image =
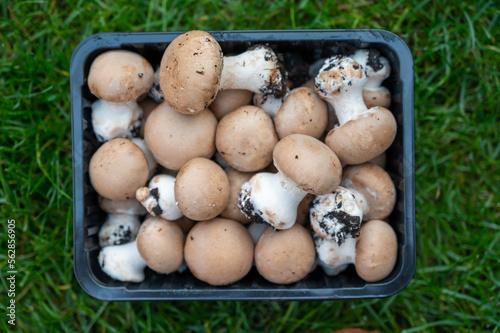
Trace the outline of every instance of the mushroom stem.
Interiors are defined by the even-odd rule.
[[[284,80],[278,65],[278,58],[274,52],[270,47],[263,45],[259,45],[236,56],[227,56],[223,57],[223,68],[219,88],[220,90],[231,89],[244,89],[249,90],[255,93],[259,93],[281,97],[285,92]]]
[[[137,248],[137,240],[129,243],[118,245],[108,246],[102,249],[99,254],[98,259],[99,264],[103,271],[105,273],[113,279],[126,282],[141,282],[145,279],[144,270],[146,267],[146,263],[141,257]]]
[[[140,227],[139,219],[137,215],[132,215],[113,213],[114,214],[109,214],[107,219],[99,231],[99,246],[104,247],[114,245],[118,245],[130,242],[135,240]]]
[[[141,126],[142,120],[141,120],[143,112],[141,108],[135,100],[123,103],[117,103],[101,100],[97,100],[92,105],[92,126],[98,141],[103,142],[116,138],[125,137],[130,139],[137,136]]]
[[[366,75],[361,66],[351,58],[340,56],[336,56],[326,60],[317,77],[315,85],[319,95],[334,107],[340,126],[368,111],[363,99],[363,87],[367,80]]]
[[[315,244],[317,256],[317,261],[327,275],[332,276],[337,275],[346,269],[349,264],[355,264],[356,248],[356,244],[357,240],[349,235],[340,247],[336,241],[325,239],[315,233],[313,236]]]
[[[147,210],[152,216],[159,216],[170,221],[176,220],[182,217],[183,215],[176,203],[174,190],[175,182],[175,177],[168,175],[157,175],[150,180],[149,187],[141,187],[136,192],[136,198]]]
[[[301,201],[308,193],[303,190],[281,172],[275,174],[269,173],[259,173],[255,175],[247,182],[242,185],[239,201],[238,205],[243,213],[252,221],[260,223],[267,223],[277,229],[287,229],[293,226],[297,217],[297,208]]]

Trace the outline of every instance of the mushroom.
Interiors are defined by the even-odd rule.
[[[317,139],[322,135],[326,128],[328,123],[328,109],[326,104],[312,89],[301,87],[293,90],[288,95],[279,109],[274,119],[277,134],[279,139],[281,139],[291,134],[300,134],[309,135]]]
[[[344,242],[340,245],[334,240],[326,239],[315,233],[313,235],[317,257],[317,261],[327,276],[335,276],[345,270],[349,265],[355,263],[356,243],[357,240],[348,234]]]
[[[300,203],[297,210],[297,216],[296,223],[297,223],[304,226],[309,224],[309,215],[310,206],[315,197],[314,195],[308,193]]]
[[[185,216],[196,221],[210,220],[220,214],[225,208],[228,202],[230,193],[230,185],[227,177],[222,168],[213,161],[203,158],[194,158],[186,163],[180,170],[177,176],[174,189],[175,193],[175,197],[179,208]]]
[[[194,115],[187,115],[181,114],[173,110],[168,104],[164,102],[159,105],[150,115],[146,121],[144,138],[148,147],[156,160],[159,164],[171,170],[178,170],[189,160],[196,157],[202,157],[209,158],[215,153],[215,134],[217,125],[217,121],[214,115],[207,109],[200,112]]]
[[[384,219],[388,217],[392,212],[394,208],[396,200],[396,189],[389,175],[385,170],[378,166],[370,163],[366,163],[359,165],[344,167],[342,178],[341,185],[353,193],[363,212],[363,220]]]
[[[384,169],[386,165],[387,156],[386,152],[383,152],[383,153],[377,156],[369,161],[368,162],[379,166],[380,167]]]
[[[377,106],[388,108],[391,103],[391,96],[390,92],[386,87],[382,86],[382,82],[390,76],[391,68],[389,61],[385,57],[381,56],[379,51],[375,49],[359,49],[352,56],[353,60],[364,67],[366,71],[367,80],[363,87],[363,91],[362,94],[365,105],[369,108]]]
[[[252,100],[253,93],[249,90],[237,89],[230,89],[224,90],[218,92],[216,97],[214,101],[210,104],[209,108],[213,113],[218,120],[222,119],[225,115],[233,111],[242,106],[251,104]]]
[[[181,210],[177,207],[174,192],[175,177],[168,175],[157,175],[151,179],[148,187],[141,187],[136,192],[136,198],[147,210],[152,216],[159,216],[167,220],[177,220],[183,216]]]
[[[193,226],[195,225],[196,221],[190,219],[184,216],[180,217],[182,218],[172,221],[172,222],[176,223],[186,235],[187,235]]]
[[[148,91],[148,95],[154,102],[158,103],[158,104],[163,102],[164,100],[163,93],[160,86],[160,67],[157,67],[154,73],[154,82],[152,88]]]
[[[328,133],[325,142],[338,156],[343,164],[359,164],[368,161],[386,150],[392,143],[395,137],[397,125],[394,117],[388,109],[380,107],[367,109],[362,97],[362,89],[367,79],[363,67],[350,58],[343,56],[336,56],[327,60],[316,78],[316,90],[320,97],[326,100],[333,105],[339,122],[339,127],[335,128]]]
[[[277,97],[273,95],[267,95],[262,93],[254,94],[253,99],[253,104],[258,107],[265,111],[273,119],[282,105],[287,96],[289,92],[288,89],[285,94],[281,97]]]
[[[107,219],[101,227],[98,235],[99,239],[99,245],[102,247],[113,245],[118,245],[130,242],[135,240],[140,227],[140,222],[137,215],[131,215],[114,213],[108,215]]]
[[[157,217],[152,217],[145,220],[142,225],[137,236],[137,249],[149,268],[159,273],[165,274],[169,274],[178,270],[184,262],[183,251],[185,239],[184,233],[176,223]]]
[[[263,169],[272,162],[272,151],[278,140],[271,118],[261,109],[255,106],[243,106],[228,114],[221,119],[217,127],[215,142],[217,150],[233,169],[244,172],[254,172]]]
[[[139,253],[137,246],[137,240],[123,244],[109,246],[102,248],[98,256],[98,262],[103,272],[112,278],[116,280],[127,282],[141,282],[145,280],[144,269],[146,268],[146,264]]]
[[[221,79],[221,74],[223,67],[222,51],[219,44],[212,35],[206,32],[197,30],[193,30],[180,35],[173,40],[168,46],[164,53],[161,61],[159,74],[160,80],[160,85],[165,101],[170,105],[173,110],[183,114],[196,114],[206,109],[215,98],[218,90]]]
[[[277,56],[269,46],[265,45],[254,45],[246,51],[234,56],[225,56],[223,59],[224,66],[221,75],[219,90],[234,89],[242,89],[249,90],[255,93],[261,93],[267,95],[273,95],[276,97],[282,97],[286,92],[286,87]]]
[[[256,244],[262,233],[267,229],[268,225],[267,224],[252,222],[251,223],[247,225],[247,229],[249,232],[255,244]]]
[[[139,138],[132,138],[131,141],[135,144],[142,150],[146,157],[148,165],[148,179],[152,177],[153,176],[158,165],[152,154],[146,145],[143,139]]]
[[[143,215],[147,213],[144,207],[134,198],[126,200],[122,200],[118,201],[105,198],[98,194],[98,203],[100,208],[104,211],[108,213],[113,213],[133,215]]]
[[[389,276],[396,264],[398,247],[397,241],[397,237],[392,227],[386,222],[379,220],[372,220],[365,223],[361,226],[361,231],[360,236],[357,241],[356,248],[355,266],[357,274],[364,280],[368,282],[374,282],[379,281]]]
[[[253,262],[254,246],[252,238],[247,230],[241,223],[226,219],[217,218],[210,220],[197,223],[191,230],[186,239],[186,243],[184,249],[184,256],[189,269],[196,278],[215,286],[227,285],[235,282],[241,279],[250,271]]]
[[[305,277],[311,270],[314,266],[315,260],[315,250],[312,237],[306,229],[300,225],[297,224],[286,230],[274,231],[272,227],[267,227],[258,240],[255,249],[255,261],[258,272],[262,276],[268,281],[279,284],[290,284],[298,281]]]
[[[307,193],[318,195],[329,193],[339,186],[342,171],[340,162],[335,154],[324,144],[315,138],[300,134],[292,134],[279,141],[273,152],[274,163],[279,172],[275,174],[267,173],[258,173],[242,186],[239,201],[239,206],[243,213],[253,221],[269,224],[277,229],[287,229],[292,227],[296,221],[298,206]]]
[[[141,120],[143,112],[141,108],[136,101],[130,101],[126,103],[114,103],[97,99],[91,106],[92,110],[91,117],[93,130],[99,142],[104,142],[116,138],[124,137],[130,139],[137,136],[140,130],[142,122]]]
[[[154,72],[152,66],[144,57],[134,52],[125,50],[112,50],[100,54],[91,64],[87,80],[88,86],[91,92],[100,99],[108,102],[123,103],[134,101],[144,93],[150,90],[154,81]]]
[[[145,184],[148,178],[148,165],[146,157],[142,150],[138,146],[128,139],[117,138],[106,142],[96,151],[90,160],[89,167],[89,173],[90,181],[94,189],[102,196],[111,200],[127,200],[133,198],[137,189]]]
[[[361,208],[353,193],[340,185],[333,193],[317,196],[313,201],[310,211],[310,217],[311,225],[315,232],[323,238],[336,241],[340,247],[349,236],[355,238],[359,236],[359,232],[363,215]]]
[[[230,186],[230,193],[228,202],[226,208],[220,213],[220,217],[237,221],[243,224],[247,224],[251,222],[239,209],[238,204],[239,194],[241,190],[241,186],[251,178],[255,173],[246,173],[238,171],[228,166],[225,170]]]

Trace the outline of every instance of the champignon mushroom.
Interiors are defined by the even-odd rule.
[[[228,114],[221,119],[217,127],[215,142],[217,150],[233,169],[243,172],[254,172],[263,169],[272,162],[272,151],[278,140],[271,118],[261,109],[255,106],[243,106]]]
[[[353,60],[364,67],[366,71],[367,80],[363,87],[363,93],[362,93],[364,102],[368,109],[377,106],[388,108],[391,103],[391,96],[390,92],[386,87],[382,86],[382,82],[390,76],[391,68],[389,61],[385,57],[381,56],[379,51],[375,49],[359,49],[352,56]]]
[[[294,89],[290,92],[279,109],[274,119],[276,130],[279,140],[291,134],[302,134],[311,136],[317,139],[324,133],[328,123],[328,109],[326,104],[312,89],[302,87]]]
[[[87,80],[90,91],[101,100],[117,103],[124,103],[137,100],[139,96],[151,89],[154,81],[154,72],[152,67],[148,61],[142,56],[134,52],[125,50],[112,50],[100,54],[91,64]]]
[[[168,46],[163,55],[160,66],[160,85],[165,101],[170,105],[172,109],[180,113],[192,115],[201,112],[207,108],[215,98],[218,90],[221,77],[221,73],[223,68],[222,51],[219,44],[212,35],[206,32],[197,30],[193,30],[180,35],[173,40]]]
[[[355,266],[357,274],[364,280],[368,282],[374,282],[379,281],[389,276],[396,264],[398,247],[397,241],[397,237],[392,227],[386,222],[379,220],[372,220],[362,224],[360,236],[357,241],[356,247]]]
[[[173,176],[160,174],[152,178],[148,187],[141,187],[136,192],[136,198],[147,210],[152,216],[158,216],[171,221],[181,218],[183,215],[176,203],[174,192],[175,179]]]
[[[296,282],[302,279],[310,272],[314,265],[315,261],[315,250],[312,238],[308,231],[300,225],[296,224],[291,229],[276,231],[269,227],[264,231],[258,240],[255,249],[255,261],[258,272],[262,276],[268,281],[279,284],[288,284]]]
[[[255,173],[246,173],[238,171],[228,166],[225,170],[230,186],[230,193],[228,202],[226,208],[220,213],[220,217],[237,221],[243,224],[247,224],[251,222],[240,210],[238,206],[238,202],[239,196],[241,190],[241,186],[251,178]]]
[[[125,103],[117,103],[107,102],[103,100],[97,100],[91,106],[92,110],[91,117],[93,130],[99,142],[104,142],[116,138],[126,138],[130,139],[137,136],[140,130],[142,122],[141,120],[143,112],[141,108],[136,101],[132,101]]]
[[[217,125],[217,121],[214,115],[207,109],[200,112],[194,115],[187,115],[181,114],[173,110],[168,104],[164,102],[159,105],[150,115],[146,121],[144,138],[149,149],[158,163],[171,170],[178,170],[189,160],[196,157],[202,157],[209,158],[215,153],[215,134]]]
[[[150,217],[143,222],[137,236],[137,249],[149,268],[159,273],[165,274],[169,274],[178,270],[183,263],[184,258],[183,256],[184,240],[185,242],[184,234],[180,227],[175,223],[158,217]]]
[[[300,134],[292,134],[278,142],[273,152],[274,163],[279,172],[275,174],[267,173],[258,173],[242,186],[239,201],[239,206],[243,213],[253,221],[269,224],[277,229],[287,229],[293,226],[296,221],[298,205],[308,193],[319,195],[331,192],[339,185],[342,171],[340,162],[335,154],[324,144],[315,138]]]
[[[194,158],[186,163],[180,170],[177,176],[174,189],[175,193],[175,197],[179,208],[186,217],[197,221],[210,220],[220,214],[225,208],[228,202],[230,193],[230,187],[228,179],[223,169],[213,161],[203,158]]]
[[[251,104],[252,100],[253,92],[248,90],[238,89],[230,89],[224,90],[218,92],[216,97],[214,101],[210,104],[209,108],[214,114],[218,121],[224,117],[227,114],[233,111],[242,106]]]
[[[102,248],[98,256],[98,261],[102,271],[115,280],[127,282],[141,282],[145,280],[144,269],[146,268],[146,264],[139,253],[137,246],[137,240],[123,244],[109,246]]]
[[[363,220],[384,219],[388,217],[392,212],[394,208],[396,200],[396,189],[389,175],[385,170],[378,166],[370,163],[365,163],[360,165],[348,166],[344,168],[342,178],[341,185],[353,193],[356,199],[363,211]]]
[[[392,143],[395,137],[397,125],[394,117],[388,109],[380,107],[367,109],[362,97],[362,89],[367,79],[363,67],[350,58],[343,56],[336,56],[327,60],[316,78],[316,90],[320,97],[332,104],[335,110],[340,126],[330,131],[327,136],[325,142],[338,156],[342,163],[349,164],[359,164],[368,161],[386,150]]]
[[[354,194],[340,185],[333,193],[317,196],[313,201],[310,211],[310,217],[311,225],[315,232],[323,238],[336,241],[340,247],[348,237],[355,238],[359,236],[359,232],[363,216],[362,210]]]
[[[185,259],[189,269],[196,278],[215,286],[227,285],[236,282],[241,279],[250,271],[253,262],[254,244],[248,231],[241,223],[226,219],[217,218],[207,221],[199,222],[192,228],[187,237],[184,252]]]
[[[122,200],[118,201],[114,200],[110,200],[99,195],[98,196],[98,203],[100,208],[104,211],[108,213],[113,213],[133,215],[143,215],[148,213],[143,206],[135,199],[135,197],[128,200]]]
[[[258,107],[265,111],[271,118],[274,118],[288,95],[289,91],[287,90],[283,96],[279,97],[272,95],[267,95],[262,93],[254,94],[253,99],[253,104]]]
[[[102,196],[111,200],[127,200],[133,198],[137,189],[145,184],[148,178],[148,165],[146,157],[142,150],[138,146],[128,139],[117,138],[106,142],[96,151],[90,160],[89,167],[89,173],[90,181],[94,189]]]

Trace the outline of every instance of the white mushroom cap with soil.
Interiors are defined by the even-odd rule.
[[[368,109],[363,101],[362,92],[367,79],[363,67],[350,58],[343,56],[335,56],[327,60],[316,78],[316,90],[319,96],[333,105],[339,122],[339,126],[330,131],[327,136],[325,142],[338,156],[342,163],[349,164],[358,164],[368,161],[384,152],[392,143],[396,134],[397,125],[394,117],[388,109],[379,107]]]
[[[243,213],[253,221],[263,223],[267,223],[277,229],[287,229],[293,226],[297,218],[297,209],[300,203],[308,193],[319,195],[331,192],[340,184],[342,171],[340,162],[335,154],[324,144],[315,138],[300,134],[293,134],[279,141],[273,151],[274,163],[279,172],[275,174],[267,173],[258,173],[242,186],[239,201],[239,206]]]
[[[118,245],[130,242],[135,240],[141,224],[137,215],[131,215],[125,214],[113,213],[109,214],[105,222],[101,227],[98,235],[99,239],[99,245],[102,247],[113,245]]]

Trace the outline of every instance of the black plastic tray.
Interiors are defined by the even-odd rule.
[[[277,285],[267,281],[259,275],[255,268],[241,281],[226,287],[214,287],[196,279],[188,270],[166,276],[154,273],[147,268],[145,281],[141,283],[126,283],[113,280],[103,273],[98,264],[99,249],[97,234],[106,217],[97,204],[97,195],[90,184],[88,173],[88,164],[91,156],[99,146],[90,123],[90,104],[97,99],[89,91],[86,80],[91,63],[102,52],[113,49],[127,49],[140,53],[154,65],[158,64],[166,47],[181,32],[145,33],[104,33],[91,36],[78,45],[71,58],[70,72],[72,115],[73,183],[74,269],[78,282],[91,296],[104,300],[243,300],[258,299],[291,300],[323,299],[327,300],[386,297],[398,293],[407,285],[413,276],[416,264],[414,168],[414,108],[413,61],[411,53],[407,46],[398,36],[383,30],[281,30],[275,31],[220,31],[210,32],[220,44],[225,54],[242,52],[252,45],[266,42],[277,52],[298,52],[309,64],[320,58],[330,57],[346,47],[367,48],[376,48],[391,62],[392,74],[384,83],[392,93],[391,110],[395,116],[398,126],[397,138],[387,152],[387,170],[395,183],[397,191],[397,201],[394,211],[388,220],[396,232],[398,239],[398,257],[395,268],[389,276],[380,282],[368,283],[360,279],[352,266],[336,277],[326,276],[319,267],[304,279],[291,285]]]

